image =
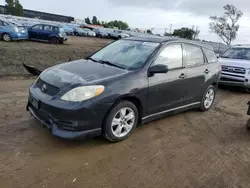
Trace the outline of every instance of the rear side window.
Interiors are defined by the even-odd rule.
[[[53,29],[53,27],[48,25],[45,25],[44,28],[45,31],[52,31]]]
[[[217,62],[217,58],[215,54],[212,50],[210,50],[203,48],[203,50],[207,58],[208,63],[213,63]]]
[[[43,29],[43,25],[35,25],[37,26],[33,26],[32,29],[33,30],[42,30]]]
[[[155,62],[155,64],[163,64],[167,65],[169,69],[174,69],[183,67],[182,54],[182,48],[180,44],[173,44],[175,45],[170,45],[165,48],[159,55]]]
[[[204,64],[204,58],[203,53],[200,47],[199,46],[184,44],[184,47],[186,54],[185,60],[186,66],[196,66]]]

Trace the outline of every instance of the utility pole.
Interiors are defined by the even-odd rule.
[[[172,27],[172,23],[171,25],[170,23],[169,34],[171,34]]]

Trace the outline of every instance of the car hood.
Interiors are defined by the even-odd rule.
[[[60,88],[65,87],[76,84],[86,85],[95,84],[101,84],[105,81],[109,79],[114,79],[118,77],[128,73],[128,71],[107,65],[102,64],[93,62],[94,61],[86,60],[77,60],[79,61],[74,61],[66,63],[61,64],[50,68],[44,71],[40,76],[41,79],[49,84]]]
[[[228,66],[239,67],[246,68],[250,68],[250,60],[233,59],[223,58],[219,58],[219,62],[221,65]]]

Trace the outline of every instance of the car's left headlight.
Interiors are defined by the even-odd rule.
[[[82,86],[74,88],[73,89],[69,91],[61,97],[61,100],[73,102],[79,102],[84,101],[97,96],[104,92],[104,86],[100,85],[94,85],[92,86]]]

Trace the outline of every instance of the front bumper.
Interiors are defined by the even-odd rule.
[[[246,88],[250,88],[250,76],[249,78],[244,75],[234,74],[232,74],[224,73],[222,71],[221,76],[219,82],[219,84],[224,85],[232,86],[236,86]]]
[[[28,33],[13,33],[11,34],[12,40],[28,40],[29,36],[28,37]]]
[[[39,116],[32,107],[28,104],[27,107],[27,109],[31,114],[34,117],[43,125],[50,129],[52,134],[52,135],[63,138],[68,139],[79,139],[77,138],[85,139],[90,138],[101,135],[102,130],[99,128],[90,130],[82,131],[72,131],[63,129],[59,127],[58,126],[57,124],[53,122],[52,118],[50,118],[46,120]]]
[[[101,135],[102,129],[102,123],[108,111],[112,104],[103,102],[96,102],[94,103],[90,100],[78,104],[69,102],[63,101],[54,97],[49,96],[41,91],[41,90],[33,85],[30,88],[30,92],[29,101],[26,108],[37,120],[50,129],[52,134],[59,137],[67,139],[87,138],[96,136]],[[37,99],[39,105],[34,105],[34,99]]]

